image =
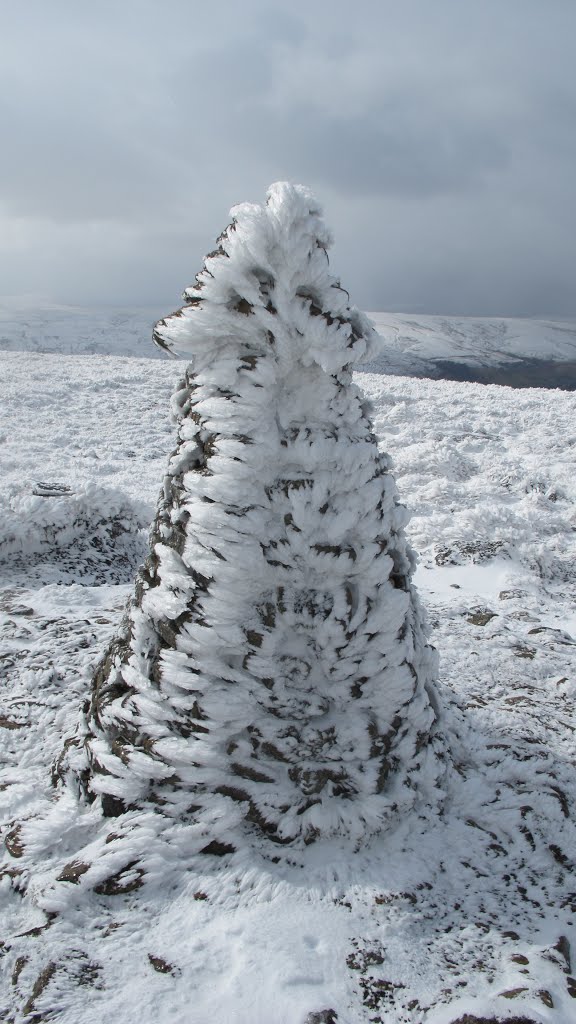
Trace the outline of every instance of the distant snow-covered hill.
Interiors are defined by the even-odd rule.
[[[368,368],[373,372],[520,386],[557,387],[576,390],[576,323],[514,318],[483,318],[434,316],[372,312],[371,316],[382,338],[382,356]],[[147,307],[132,309],[71,307],[0,300],[0,351],[35,351],[44,353],[112,355],[159,359],[170,358],[151,342],[152,324],[170,310]]]
[[[25,351],[71,355],[78,354],[91,354],[163,359],[168,358],[152,341],[152,326],[167,310],[145,307],[134,309],[102,308],[86,308],[67,306],[19,304],[13,301],[0,301],[0,351]]]
[[[576,387],[576,321],[568,322],[514,318],[487,318],[405,315],[374,312],[369,314],[383,339],[382,357],[370,369],[394,374],[520,386],[557,387],[574,391]]]

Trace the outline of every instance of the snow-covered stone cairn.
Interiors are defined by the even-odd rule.
[[[261,838],[272,854],[335,835],[361,839],[380,830],[419,796],[434,801],[440,764],[433,683],[435,656],[426,641],[420,604],[410,582],[414,559],[404,534],[406,511],[399,502],[387,455],[380,453],[370,420],[370,406],[352,380],[351,368],[376,352],[377,335],[329,270],[327,249],[331,241],[316,200],[306,188],[282,183],[271,186],[265,206],[246,204],[233,208],[231,222],[185,296],[185,307],[156,324],[156,343],[191,360],[173,402],[179,425],[178,445],[170,460],[150,538],[150,551],[122,628],[96,670],[87,721],[85,792],[111,817],[148,811],[187,826],[188,850],[222,855]]]

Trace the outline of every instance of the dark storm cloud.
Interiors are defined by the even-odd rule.
[[[508,150],[506,142],[490,124],[470,124],[464,112],[447,112],[441,117],[437,108],[427,110],[428,116],[423,120],[421,110],[415,111],[416,96],[401,96],[348,115],[318,110],[311,105],[294,107],[277,116],[267,116],[267,111],[262,111],[261,122],[266,125],[265,137],[285,163],[307,177],[331,186],[344,194],[369,196],[426,197],[454,192],[480,185],[485,177],[506,165]],[[252,146],[259,146],[260,131],[251,134]]]
[[[576,80],[572,52],[576,15],[573,0],[507,0],[503,2],[361,0],[355,5],[295,0],[284,8],[255,0],[202,5],[183,0],[105,0],[90,6],[67,0],[30,0],[4,9],[0,69],[0,293],[42,292],[62,302],[171,304],[226,221],[229,205],[245,199],[261,200],[267,183],[279,178],[304,181],[319,193],[337,238],[333,262],[357,301],[367,307],[479,313],[576,313],[572,277],[576,248]]]

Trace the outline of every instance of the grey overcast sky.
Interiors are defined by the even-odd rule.
[[[89,305],[157,306],[160,314],[175,306],[237,201],[263,200],[268,183],[281,179],[304,182],[318,194],[336,238],[331,263],[358,305],[370,309],[456,314],[570,316],[576,314],[576,0],[266,0],[20,0],[0,0],[0,295],[34,294],[55,302]]]

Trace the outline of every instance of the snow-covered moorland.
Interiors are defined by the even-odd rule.
[[[55,806],[49,771],[76,724],[89,688],[91,671],[116,628],[138,564],[174,432],[168,418],[169,395],[182,367],[143,359],[6,353],[0,387],[2,491],[0,510],[0,739],[2,747],[0,794],[6,852],[0,884],[2,922],[0,1018],[17,1021],[105,1022],[258,1024],[448,1022],[480,1018],[568,1024],[575,1019],[574,940],[574,727],[576,615],[575,603],[575,397],[567,393],[357,374],[357,381],[374,402],[376,427],[383,449],[392,454],[401,497],[413,514],[408,533],[421,557],[417,578],[441,660],[441,695],[454,758],[442,817],[414,810],[397,829],[353,851],[342,839],[316,844],[304,852],[305,868],[246,859],[227,870],[170,872],[170,887],[138,887],[138,876],[57,906],[38,894],[79,843],[70,830],[71,804],[61,798]],[[50,818],[50,835],[33,832],[35,848],[27,844],[26,821]],[[54,842],[54,813],[60,814],[62,842]],[[32,895],[24,893],[33,861]]]

